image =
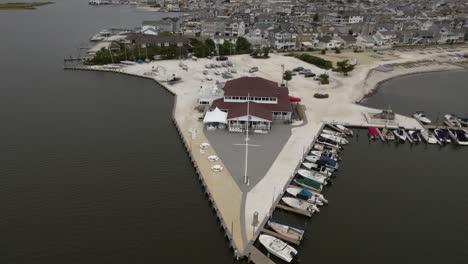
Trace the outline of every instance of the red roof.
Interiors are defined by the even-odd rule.
[[[224,92],[225,96],[247,96],[249,93],[251,97],[277,97],[279,92],[278,89],[278,83],[263,78],[257,77],[243,77],[227,81],[224,88]]]

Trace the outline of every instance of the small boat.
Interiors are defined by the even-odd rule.
[[[458,137],[456,132],[457,131],[453,129],[449,129],[447,130],[450,137],[453,141],[454,142],[458,143]]]
[[[317,191],[321,192],[323,188],[323,187],[321,184],[310,179],[304,178],[296,178],[294,181],[294,182],[303,187]]]
[[[353,136],[353,131],[350,129],[342,125],[335,125],[338,129],[342,130],[345,134],[349,136]]]
[[[327,177],[331,177],[333,173],[334,170],[326,167],[325,166],[321,166],[314,163],[305,162],[301,164],[303,165],[302,166],[309,170],[317,172]]]
[[[397,129],[393,130],[394,135],[401,141],[403,142],[406,141],[407,137],[407,135],[404,130],[399,128],[400,129]]]
[[[324,151],[325,151],[325,150],[330,152],[333,153],[337,154],[338,153],[338,149],[328,146],[318,143],[314,144],[313,148],[317,150]]]
[[[305,159],[310,162],[315,163],[321,166],[327,167],[333,170],[337,170],[338,169],[338,165],[337,160],[322,156],[318,157],[319,156],[306,156]]]
[[[431,120],[426,116],[425,112],[421,111],[416,112],[413,116],[413,117],[419,121],[424,124],[431,124]]]
[[[342,149],[342,146],[331,140],[326,139],[322,138],[319,137],[316,141],[316,143],[318,143],[324,145],[324,146],[336,149],[338,151]]]
[[[319,135],[324,138],[332,141],[338,144],[344,145],[349,143],[347,139],[337,136],[330,135],[322,133]]]
[[[462,127],[461,123],[459,121],[457,116],[453,114],[446,114],[448,115],[444,115],[444,119],[445,119],[444,123],[448,126],[453,127]]]
[[[445,144],[446,143],[450,143],[451,141],[448,131],[444,129],[436,128],[434,131],[435,136],[440,142]]]
[[[323,185],[327,185],[328,183],[328,177],[325,176],[319,173],[302,169],[299,169],[297,172],[299,175],[305,178],[311,179]]]
[[[368,132],[370,139],[378,139],[379,137],[379,133],[380,135],[378,128],[374,127],[368,127]]]
[[[283,223],[282,223],[275,221],[271,220],[267,222],[271,229],[280,234],[289,238],[300,241],[302,238],[305,231],[303,228],[298,227]]]
[[[437,138],[428,130],[423,129],[422,131],[421,129],[421,136],[423,140],[430,144],[439,144],[439,142]]]
[[[468,145],[468,133],[462,130],[455,130],[455,131],[457,138],[457,143],[460,145],[464,145],[464,146]]]
[[[458,118],[458,122],[463,126],[468,126],[468,118]]]
[[[286,204],[291,207],[302,210],[314,213],[315,211],[320,212],[319,208],[314,204],[298,199],[291,197],[283,197],[281,200]]]
[[[419,131],[415,130],[409,130],[408,132],[409,138],[410,136],[413,141],[413,142],[417,143],[421,141],[422,141],[421,136]]]
[[[338,132],[326,129],[324,129],[320,132],[322,133],[335,136],[341,137],[345,137],[346,135],[343,133]]]
[[[295,186],[291,186],[287,188],[286,192],[295,197],[301,199],[306,200],[309,202],[319,205],[323,205],[323,203],[328,203],[328,200],[325,199],[323,195],[319,193],[315,193],[305,188]]]
[[[317,156],[322,157],[320,156],[328,157],[333,159],[340,160],[339,156],[335,153],[326,150],[322,151],[318,150],[313,150],[308,154],[315,156]]]
[[[276,238],[272,236],[262,234],[262,235],[259,236],[259,240],[262,245],[271,253],[281,259],[289,263],[298,254],[297,250],[281,240]]]
[[[95,35],[90,38],[90,41],[96,42],[101,41],[105,39],[106,38],[98,34]]]
[[[391,141],[395,140],[395,135],[391,132],[392,131],[386,128],[383,128],[382,130],[382,134],[385,139],[385,140],[390,141]]]

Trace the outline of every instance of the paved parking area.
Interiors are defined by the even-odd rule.
[[[253,134],[249,135],[249,145],[248,164],[248,174],[250,185],[243,184],[243,179],[245,167],[245,133],[230,133],[226,130],[217,130],[209,131],[205,130],[204,133],[220,158],[230,172],[233,178],[243,192],[250,190],[264,177],[281,151],[291,135],[291,125],[284,124],[278,121],[273,126],[269,134]]]

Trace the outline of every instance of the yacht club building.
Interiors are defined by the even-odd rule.
[[[288,88],[284,86],[279,86],[278,83],[259,77],[242,77],[227,82],[224,88],[224,95],[223,97],[213,101],[211,109],[217,108],[227,113],[227,124],[230,132],[241,132],[245,131],[247,125],[255,132],[269,131],[274,120],[291,121],[292,111]]]

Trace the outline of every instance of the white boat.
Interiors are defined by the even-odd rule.
[[[458,120],[460,124],[464,126],[468,126],[468,118],[464,117],[466,118],[460,118],[459,116]]]
[[[321,151],[329,151],[329,152],[337,154],[338,152],[339,151],[335,148],[326,146],[322,144],[318,143],[316,144],[314,144],[313,148],[318,150]]]
[[[323,205],[323,203],[328,203],[328,199],[327,201],[322,194],[314,192],[310,190],[306,189],[307,191],[311,193],[311,196],[307,198],[307,201],[318,205]],[[302,197],[298,197],[298,194],[305,188],[295,186],[291,186],[287,188],[286,192],[295,197],[300,199],[304,199]]]
[[[316,141],[316,143],[323,145],[326,147],[336,149],[336,151],[338,151],[342,149],[342,146],[332,141],[318,138]]]
[[[342,133],[339,132],[326,129],[323,129],[321,133],[322,133],[335,136],[341,137],[345,137],[346,135]]]
[[[105,39],[106,38],[98,34],[97,34],[95,35],[94,36],[90,38],[90,41],[96,42],[101,41]]]
[[[268,235],[263,234],[259,236],[259,240],[262,245],[271,253],[277,257],[289,263],[298,254],[297,250],[290,246],[286,243],[281,240],[269,235]]]
[[[427,117],[425,113],[421,111],[416,112],[413,116],[413,117],[419,121],[424,124],[430,124],[431,122],[432,121],[428,118]]]
[[[339,158],[337,154],[326,150],[312,150],[311,152],[310,150],[310,155],[317,156],[319,157],[323,156],[331,158],[338,160],[339,160]]]
[[[425,129],[421,130],[421,135],[424,140],[425,141],[430,144],[439,144],[439,143],[438,139],[428,130]]]
[[[450,134],[449,136],[448,130],[444,129],[437,128],[434,130],[434,134],[437,139],[442,143],[451,143]]]
[[[415,130],[409,130],[408,133],[409,137],[416,143],[420,142],[421,141],[422,141],[420,134],[420,132]]]
[[[406,141],[407,137],[407,136],[406,132],[402,129],[397,129],[393,130],[393,132],[398,139],[403,142]]]
[[[304,229],[303,229],[286,224],[281,223],[274,221],[268,221],[268,225],[276,232],[289,238],[300,241],[302,238],[304,233]]]
[[[333,173],[334,170],[333,169],[318,165],[314,163],[307,162],[303,162],[305,163],[302,163],[302,166],[308,169],[319,173],[325,175],[323,176],[331,177]]]
[[[342,125],[335,125],[338,129],[342,130],[345,134],[349,136],[353,136],[353,131],[350,129]]]
[[[311,203],[295,198],[291,197],[283,197],[282,200],[283,202],[291,207],[309,212],[314,213],[315,211],[320,212],[319,208],[315,205]]]
[[[328,183],[328,177],[325,176],[317,172],[305,170],[303,169],[299,169],[297,172],[299,175],[305,178],[308,178],[318,182],[323,185],[327,185]]]
[[[350,143],[344,138],[340,137],[326,134],[322,133],[321,132],[320,136],[326,139],[328,139],[339,144],[343,144],[342,145]]]
[[[444,115],[444,117],[445,121],[444,122],[447,126],[454,127],[462,127],[462,126],[458,119],[456,115],[452,114],[448,114]]]
[[[468,144],[468,132],[467,132],[463,130],[457,130],[455,131],[454,131],[456,135],[457,140],[455,141],[460,145],[467,146]]]

